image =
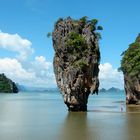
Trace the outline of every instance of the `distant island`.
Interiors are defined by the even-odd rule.
[[[15,83],[16,82],[14,82],[10,79],[5,76],[4,74],[0,74],[0,93],[18,93],[18,89]]]
[[[117,93],[115,92],[119,93],[117,92],[123,92],[124,90],[118,88],[112,87],[108,89],[103,88],[99,90],[99,92],[110,93],[110,92]]]
[[[19,85],[21,84],[17,85],[18,88],[20,92],[59,92],[58,88],[56,87],[51,88],[39,87],[32,87],[24,85]]]

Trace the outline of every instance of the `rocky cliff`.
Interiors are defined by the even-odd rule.
[[[128,49],[122,54],[123,56],[121,63],[121,70],[123,71],[124,77],[124,83],[126,95],[126,104],[140,104],[140,34],[139,34],[134,43],[130,44]]]
[[[101,35],[95,32],[98,28],[100,30],[103,28],[100,26],[97,27],[97,20],[89,20],[88,21],[86,17],[84,17],[79,20],[75,20],[69,17],[65,19],[60,18],[57,22],[56,22],[53,33],[52,33],[53,45],[55,51],[54,62],[54,72],[56,77],[56,81],[59,88],[63,96],[64,101],[70,111],[86,111],[87,107],[88,97],[90,93],[97,93],[98,95],[99,79],[98,80],[99,67],[98,69],[100,58],[100,53],[99,48],[98,41]]]
[[[4,74],[0,74],[0,93],[18,93],[18,89],[15,83],[11,80],[7,78]]]

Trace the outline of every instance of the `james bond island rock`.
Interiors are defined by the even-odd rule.
[[[123,56],[121,63],[121,69],[123,72],[124,76],[124,80],[126,96],[126,104],[140,104],[140,34],[139,34],[134,43],[130,44],[128,49],[122,54]]]
[[[99,67],[98,69],[100,58],[100,53],[99,48],[98,41],[100,38],[100,34],[95,32],[98,28],[100,30],[103,28],[100,26],[97,27],[97,22],[99,22],[95,19],[93,20],[89,20],[88,21],[86,17],[84,17],[79,20],[73,20],[73,19],[69,17],[65,19],[60,18],[57,22],[56,22],[53,33],[52,33],[53,45],[55,51],[54,62],[54,70],[57,84],[63,96],[64,101],[65,103],[68,107],[69,111],[86,111],[87,107],[88,97],[90,93],[97,93],[98,95],[99,79],[98,80]]]
[[[0,93],[18,93],[18,89],[15,83],[11,80],[7,78],[4,74],[0,74]]]

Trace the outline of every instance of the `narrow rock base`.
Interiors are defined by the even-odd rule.
[[[68,107],[68,111],[73,111],[71,112],[78,111],[87,111],[87,105],[67,105]]]

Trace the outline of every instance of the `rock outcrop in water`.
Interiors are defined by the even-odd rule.
[[[84,17],[79,20],[73,20],[73,19],[69,17],[65,19],[60,19],[56,22],[53,33],[52,34],[53,42],[53,46],[55,51],[54,62],[54,70],[57,84],[63,96],[64,101],[70,111],[86,111],[87,107],[88,97],[90,93],[97,93],[98,95],[99,79],[98,80],[99,67],[98,69],[100,58],[100,54],[98,42],[100,35],[99,33],[95,33],[96,28],[97,29],[101,30],[103,28],[100,26],[96,26],[98,21],[94,19],[95,20],[89,20],[88,21],[86,17]]]
[[[0,74],[0,93],[18,93],[18,89],[15,83],[11,80],[7,78],[4,74]]]
[[[128,49],[122,54],[123,56],[121,63],[121,70],[123,71],[124,77],[124,81],[126,96],[126,104],[140,104],[140,34],[139,34],[134,43],[130,44]]]

